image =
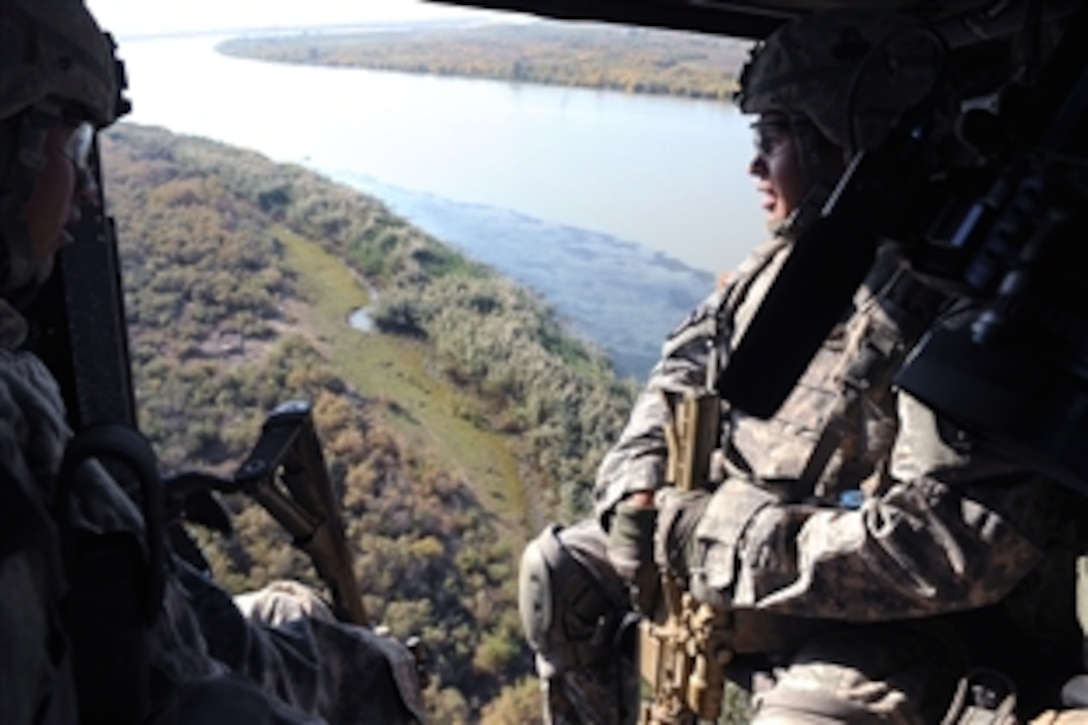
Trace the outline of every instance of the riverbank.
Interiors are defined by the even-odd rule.
[[[546,222],[499,208],[455,202],[386,185],[361,175],[344,173],[332,177],[386,203],[393,211],[421,229],[515,281],[539,293],[572,329],[606,351],[621,376],[644,380],[652,365],[659,359],[661,340],[713,288],[715,274],[689,266],[664,254],[606,234]],[[734,260],[723,253],[722,270],[740,261],[741,253]]]
[[[454,76],[728,101],[737,87],[737,75],[750,47],[749,41],[670,31],[542,21],[515,25],[490,25],[481,27],[405,29],[394,32],[363,32],[260,36],[231,39],[220,44],[218,50],[227,55],[293,64],[373,69],[445,76]]]
[[[714,275],[730,267],[765,236],[765,227],[747,168],[752,149],[749,122],[730,103],[354,69],[268,63],[230,57],[214,51],[214,38],[130,43],[123,49],[135,106],[129,120],[256,150],[278,161],[297,163],[337,179],[346,173],[363,175],[389,186],[453,202],[506,210],[544,222],[608,235],[663,254]],[[510,240],[516,232],[490,231]]]

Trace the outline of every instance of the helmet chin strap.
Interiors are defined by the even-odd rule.
[[[810,184],[807,193],[789,215],[772,230],[775,235],[794,241],[799,237],[812,221],[818,218],[834,186],[820,183]]]
[[[835,187],[846,166],[842,150],[823,135],[812,122],[802,116],[789,116],[789,125],[791,138],[800,169],[805,178],[807,191],[795,209],[773,230],[775,234],[794,241],[813,220],[819,217],[828,198]]]

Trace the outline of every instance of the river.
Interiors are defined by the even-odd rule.
[[[350,69],[297,66],[226,57],[213,50],[220,37],[121,41],[120,53],[127,66],[134,111],[126,120],[210,138],[261,152],[274,160],[299,163],[380,198],[409,221],[540,292],[580,329],[612,352],[623,372],[641,375],[655,355],[662,336],[709,287],[714,273],[733,266],[764,233],[756,196],[745,171],[751,148],[747,119],[727,104],[599,91]]]

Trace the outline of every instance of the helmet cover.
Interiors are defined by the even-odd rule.
[[[46,162],[45,143],[49,130],[61,121],[74,127],[77,139],[85,142],[90,135],[83,126],[102,128],[112,123],[129,108],[119,93],[124,85],[119,62],[115,59],[113,41],[103,33],[81,0],[5,0],[0,6],[0,292],[9,293],[43,279],[51,267],[50,260],[36,259],[23,211],[35,188],[40,170]],[[77,174],[86,174],[88,170],[76,168]],[[85,148],[77,160],[86,159]]]
[[[901,13],[869,8],[835,9],[800,18],[784,25],[754,47],[741,75],[740,88],[735,99],[743,114],[780,114],[808,119],[832,143],[850,152],[877,147],[902,115],[934,90],[943,64],[943,46],[937,35],[914,17]]]
[[[110,124],[122,113],[117,67],[111,39],[101,31],[81,0],[7,0],[0,9],[0,119],[6,119],[31,106],[47,99],[75,106],[82,118],[101,128]]]

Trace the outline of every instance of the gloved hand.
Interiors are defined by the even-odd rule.
[[[681,490],[673,488],[664,488],[656,494],[657,522],[654,539],[654,558],[656,566],[662,571],[669,571],[681,578],[687,578],[693,547],[695,529],[704,514],[711,497],[711,493],[701,490]]]
[[[645,613],[651,608],[659,583],[659,576],[654,563],[654,536],[657,512],[652,503],[652,499],[644,500],[630,496],[616,505],[611,522],[607,546],[607,553],[609,560],[621,578],[629,585],[636,608]]]

